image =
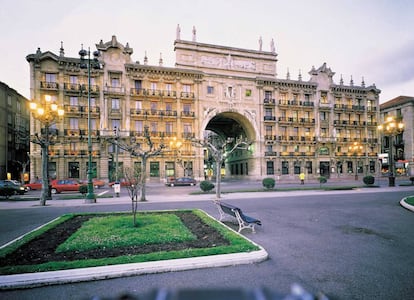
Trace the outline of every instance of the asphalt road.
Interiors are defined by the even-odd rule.
[[[270,198],[262,198],[259,192],[255,198],[231,199],[225,201],[241,207],[247,214],[262,220],[263,226],[258,228],[256,234],[246,232],[246,236],[264,247],[270,255],[268,260],[258,264],[158,274],[35,288],[25,290],[7,291],[0,292],[0,299],[91,299],[95,296],[106,299],[115,299],[125,292],[139,297],[154,289],[227,289],[236,288],[253,289],[259,287],[265,287],[277,293],[284,295],[289,293],[291,284],[298,283],[313,294],[321,291],[331,299],[412,299],[414,295],[414,229],[414,213],[399,206],[400,199],[414,193],[413,188],[397,187],[393,192],[385,192],[382,188],[370,193],[361,193],[354,191],[323,195],[277,196]],[[35,207],[24,209],[0,209],[0,240],[2,244],[64,213],[86,211],[121,211],[131,209],[129,204],[107,205],[52,207]],[[141,210],[184,208],[201,208],[216,217],[218,213],[211,201],[190,201],[184,202],[149,202],[140,204]]]

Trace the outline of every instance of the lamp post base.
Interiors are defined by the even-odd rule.
[[[388,177],[389,181],[389,187],[395,187],[395,176],[390,176]]]

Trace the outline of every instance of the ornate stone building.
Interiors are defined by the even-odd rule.
[[[383,135],[383,139],[381,153],[386,154],[393,153],[393,159],[395,166],[396,175],[405,175],[414,176],[414,139],[413,141],[414,134],[413,130],[414,118],[414,97],[406,96],[399,96],[395,98],[383,103],[380,105],[381,121],[385,121],[389,116],[394,118],[395,120],[404,124],[404,130],[395,136],[394,143],[392,143],[389,136]],[[388,163],[384,164],[382,169],[383,173],[388,172]],[[389,149],[393,147],[391,151]]]
[[[378,169],[377,158],[379,147],[376,128],[379,115],[379,91],[374,85],[366,87],[363,81],[361,86],[344,85],[342,77],[338,85],[333,82],[334,72],[324,63],[319,69],[311,68],[309,81],[302,80],[301,76],[296,80],[277,78],[277,56],[273,40],[268,51],[263,50],[261,40],[257,51],[197,42],[194,29],[192,41],[182,40],[178,27],[175,43],[176,67],[164,67],[161,57],[158,66],[149,65],[146,56],[142,64],[132,60],[133,49],[118,42],[115,36],[108,42],[101,42],[96,45],[103,68],[91,71],[91,127],[94,176],[112,181],[116,153],[108,138],[114,137],[114,127],[118,128],[120,137],[144,144],[142,134],[144,126],[148,126],[154,143],[175,146],[179,140],[179,150],[173,147],[162,155],[151,159],[148,167],[150,180],[162,181],[171,176],[182,176],[185,170],[177,166],[177,157],[188,163],[185,172],[199,180],[212,175],[214,168],[207,152],[191,145],[187,138],[203,139],[210,131],[225,137],[244,137],[253,142],[249,150],[237,150],[227,157],[221,173],[226,177],[241,177],[253,179],[275,176],[282,180],[297,179],[299,173],[304,172],[309,179],[323,175],[336,178],[359,174],[376,173]],[[31,74],[31,97],[35,101],[48,94],[66,110],[64,120],[56,125],[55,145],[51,147],[49,169],[52,177],[65,177],[86,178],[88,154],[87,147],[87,72],[80,68],[80,59],[66,57],[62,46],[59,54],[38,51],[27,56]],[[34,158],[31,162],[32,176],[41,176],[40,149],[35,145],[31,145],[31,152]],[[127,153],[119,152],[118,157],[120,169],[138,162]],[[40,131],[40,125],[31,120],[31,135]]]

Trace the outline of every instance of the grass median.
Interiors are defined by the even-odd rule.
[[[88,214],[70,214],[64,215],[50,223],[26,235],[20,239],[0,249],[0,274],[5,275],[59,270],[163,260],[255,251],[259,249],[255,244],[229,229],[200,210],[178,210],[176,211],[142,212],[138,213],[138,226],[133,225],[132,215],[128,213]]]

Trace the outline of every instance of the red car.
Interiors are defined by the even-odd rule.
[[[79,192],[79,188],[81,184],[78,180],[74,179],[57,179],[51,181],[51,193],[54,194],[63,192],[68,191],[74,191]]]
[[[42,188],[42,180],[40,179],[36,179],[34,180],[33,180],[29,183],[23,185],[24,187],[27,191],[32,190],[41,190]]]
[[[120,185],[123,186],[130,186],[132,183],[123,178],[122,177],[119,181]],[[111,182],[110,183],[109,181],[108,186],[111,187],[115,184],[115,181]]]
[[[95,178],[92,179],[93,187],[96,188],[100,188],[105,186],[105,181]],[[88,180],[82,180],[81,183],[86,185],[88,184]]]

